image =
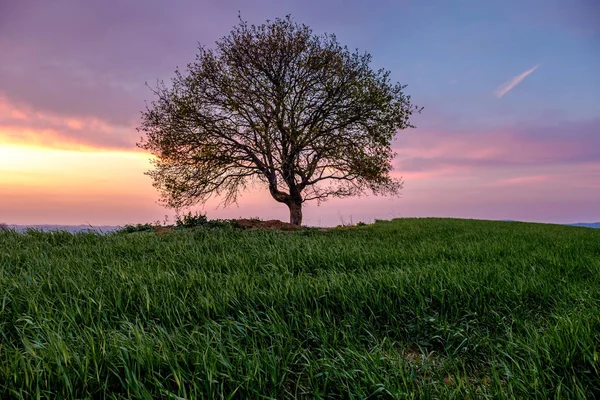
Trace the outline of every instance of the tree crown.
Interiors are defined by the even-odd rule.
[[[358,195],[370,191],[376,194],[398,194],[403,182],[390,176],[394,155],[390,142],[398,130],[413,127],[408,120],[412,113],[420,111],[403,92],[405,86],[390,83],[390,71],[370,69],[371,56],[341,46],[333,34],[315,35],[308,26],[296,23],[288,16],[257,26],[242,21],[212,49],[200,45],[195,61],[187,66],[186,74],[177,70],[169,88],[161,81],[153,91],[158,98],[142,114],[142,126],[138,129],[147,135],[138,145],[155,155],[154,170],[148,172],[167,206],[180,208],[206,201],[213,195],[222,196],[225,205],[236,201],[240,192],[253,183],[264,183],[275,200],[290,205],[312,200],[322,201],[328,198]]]

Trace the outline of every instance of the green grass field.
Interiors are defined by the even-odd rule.
[[[402,219],[360,227],[293,232],[245,231],[230,228],[198,229],[171,233],[91,234],[0,232],[0,399],[9,398],[277,398],[600,398],[600,230],[552,225],[445,219]]]

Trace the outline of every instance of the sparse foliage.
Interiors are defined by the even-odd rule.
[[[254,184],[265,184],[274,200],[289,206],[291,223],[300,225],[302,221],[302,204],[307,201],[359,195],[369,192],[386,195],[397,195],[402,187],[402,181],[391,176],[393,153],[391,142],[397,131],[411,127],[409,119],[413,112],[420,111],[403,92],[404,85],[390,83],[390,71],[371,69],[371,55],[341,47],[334,34],[315,35],[308,26],[295,23],[289,16],[257,26],[242,21],[212,49],[200,46],[195,62],[188,65],[184,74],[178,69],[170,87],[161,82],[154,91],[157,98],[142,114],[142,123],[139,129],[145,136],[138,146],[154,154],[154,169],[148,172],[165,205],[179,209],[207,201],[212,196],[221,196],[225,205],[236,202],[240,192]]]
[[[153,225],[149,223],[145,223],[143,224],[139,223],[134,225],[132,224],[128,224],[124,226],[119,228],[116,232],[119,233],[126,233],[147,232],[153,232]]]
[[[194,213],[188,212],[188,214],[184,214],[183,216],[177,215],[176,220],[176,226],[187,227],[195,227],[205,225],[209,222],[205,214],[199,213]]]

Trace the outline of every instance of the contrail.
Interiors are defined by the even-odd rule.
[[[539,64],[526,71],[515,77],[509,81],[498,88],[495,92],[497,98],[500,98],[516,86],[529,75],[535,71],[539,66]]]

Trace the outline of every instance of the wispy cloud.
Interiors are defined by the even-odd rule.
[[[43,111],[39,111],[32,107],[23,105],[14,105],[0,95],[0,146],[9,144],[16,145],[32,145],[65,149],[89,149],[93,148],[106,150],[110,149],[117,150],[135,151],[135,145],[136,137],[134,124],[118,124],[109,122],[93,116],[79,117],[72,117]]]
[[[515,87],[529,75],[535,71],[539,66],[539,64],[526,71],[518,75],[495,90],[495,95],[499,98],[503,97],[507,93]]]
[[[542,182],[546,182],[551,180],[555,177],[552,175],[535,175],[533,176],[522,176],[499,180],[491,184],[496,185],[503,186],[510,185],[529,185]]]

